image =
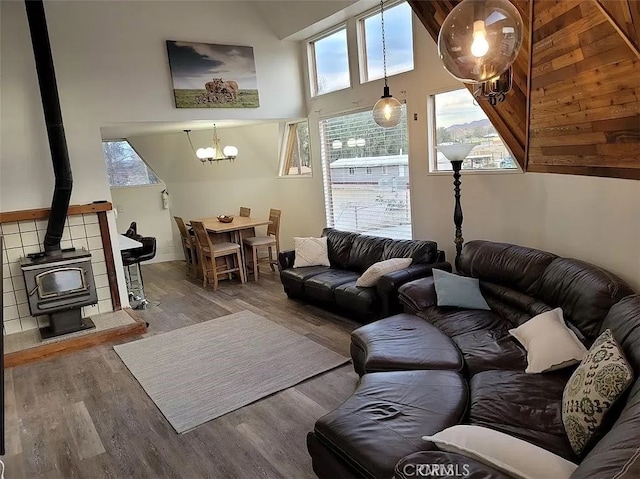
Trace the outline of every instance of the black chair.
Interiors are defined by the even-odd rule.
[[[132,304],[133,309],[145,309],[148,303],[144,291],[144,283],[140,263],[154,258],[156,254],[156,237],[143,237],[135,233],[135,222],[132,224],[134,233],[131,235],[125,234],[133,239],[142,243],[142,247],[136,248],[130,250],[122,251],[122,260],[125,267],[128,290],[130,299],[137,304]],[[131,266],[135,266],[136,276],[137,280],[135,286],[132,277]],[[130,227],[127,233],[133,229]]]

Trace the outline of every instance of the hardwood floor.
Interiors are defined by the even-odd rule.
[[[306,447],[306,433],[311,430],[316,419],[337,406],[353,392],[358,378],[350,364],[328,372],[200,426],[182,435],[177,435],[109,345],[101,346],[42,362],[5,370],[7,454],[1,458],[6,464],[6,477],[11,479],[130,478],[142,479],[179,478],[251,479],[262,478],[304,479],[314,477]],[[202,289],[200,281],[186,279],[183,262],[170,262],[144,266],[145,285],[151,308],[140,313],[149,324],[148,336],[244,310],[251,310],[344,355],[349,356],[349,333],[358,324],[308,305],[288,300],[284,294],[277,273],[261,271],[259,282],[222,281],[217,292]]]

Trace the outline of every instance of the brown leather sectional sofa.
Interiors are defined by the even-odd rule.
[[[459,423],[485,426],[527,441],[579,464],[571,479],[628,479],[640,477],[640,299],[624,281],[605,270],[578,260],[558,257],[548,252],[512,245],[485,241],[471,241],[465,245],[458,266],[459,274],[479,278],[482,291],[492,311],[437,307],[432,276],[407,283],[398,290],[407,313],[389,317],[356,329],[352,334],[352,356],[355,369],[362,377],[353,395],[338,408],[318,420],[307,440],[315,471],[319,478],[415,478],[415,464],[450,464],[467,465],[470,478],[497,479],[508,477],[503,473],[464,456],[440,451],[420,438]],[[507,332],[539,313],[561,306],[568,324],[588,348],[601,331],[609,328],[622,347],[637,379],[607,418],[602,434],[583,457],[576,457],[570,445],[561,420],[561,404],[563,389],[574,368],[539,374],[525,374],[526,352]]]
[[[332,228],[325,228],[321,235],[327,237],[329,266],[316,266],[293,268],[295,260],[295,250],[284,251],[279,254],[280,279],[288,297],[312,302],[326,308],[345,312],[352,318],[367,322],[402,311],[398,299],[398,288],[406,282],[431,275],[432,268],[451,270],[450,264],[446,262],[444,252],[437,249],[437,244],[432,241],[410,240],[396,240],[336,230]],[[414,260],[408,268],[383,275],[375,287],[363,288],[355,286],[356,281],[361,274],[374,263],[391,258],[410,258]]]

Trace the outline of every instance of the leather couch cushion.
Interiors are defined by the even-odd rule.
[[[527,365],[526,351],[508,332],[508,327],[505,323],[504,327],[493,329],[484,329],[456,335],[452,339],[462,353],[468,374],[473,375],[482,371],[498,369],[523,371]]]
[[[305,295],[312,300],[327,302],[334,302],[334,289],[343,284],[350,282],[355,281],[359,275],[355,272],[336,269],[328,269],[327,271],[314,275],[306,280],[304,284],[305,290]]]
[[[322,232],[322,236],[326,236],[328,245],[328,257],[333,268],[346,269],[352,244],[355,238],[359,236],[357,233],[348,232],[336,230],[332,228],[324,228]]]
[[[469,423],[488,427],[515,436],[545,449],[573,462],[578,461],[569,443],[561,418],[563,390],[572,370],[568,368],[564,370],[541,374],[527,374],[522,371],[495,370],[478,373],[470,381],[471,393]]]
[[[300,296],[304,294],[304,281],[316,275],[329,271],[329,267],[323,266],[310,266],[312,267],[294,268],[283,269],[280,273],[280,277],[285,289],[289,295]]]
[[[494,329],[503,327],[507,322],[494,312],[485,310],[471,310],[448,307],[431,307],[417,313],[417,315],[426,319],[450,337],[469,332],[487,329]]]
[[[337,305],[347,310],[353,311],[359,314],[363,315],[374,311],[379,301],[375,288],[365,287],[357,287],[354,281],[337,286],[334,290],[335,300]]]
[[[413,258],[413,264],[424,263],[435,263],[437,256],[437,243],[430,241],[406,240],[394,240],[386,242],[384,248],[382,256],[383,260],[394,258]]]
[[[393,240],[386,238],[375,237],[363,235],[358,235],[354,240],[351,248],[347,265],[347,269],[358,272],[363,272],[372,265],[382,260],[383,252],[386,244],[392,242]]]
[[[456,267],[459,273],[495,283],[505,285],[527,294],[532,295],[536,292],[539,279],[547,267],[557,256],[548,252],[516,245],[479,240],[466,242]]]
[[[627,296],[612,307],[603,322],[599,334],[610,328],[612,333],[624,351],[627,360],[633,369],[636,378],[640,378],[640,295],[635,295]]]
[[[365,477],[387,479],[393,476],[394,466],[403,457],[430,447],[426,441],[421,440],[421,436],[433,434],[462,420],[467,404],[468,389],[465,380],[455,371],[403,371],[373,373],[363,376],[354,394],[336,409],[318,420],[314,431],[317,438]]]
[[[482,293],[491,309],[510,322],[516,328],[533,317],[539,314],[552,310],[553,308],[533,297],[515,290],[509,287],[485,281],[481,281],[480,286]]]
[[[414,313],[435,306],[437,301],[434,280],[432,276],[427,277],[409,282],[401,286],[398,290],[399,302],[405,306],[405,310]]]
[[[423,319],[411,314],[398,314],[361,327],[353,331],[351,335],[353,357],[354,367],[359,374],[380,371],[409,370],[444,369],[457,371],[462,369],[463,364],[461,354],[448,337]]]
[[[588,346],[597,336],[602,322],[611,307],[622,298],[633,293],[629,286],[622,280],[611,273],[588,263],[574,259],[564,258],[558,258],[551,263],[542,276],[538,296],[542,300],[549,305],[562,308],[565,319],[574,323],[578,328],[588,339]]]

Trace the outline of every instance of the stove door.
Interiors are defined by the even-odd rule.
[[[87,291],[87,285],[83,268],[73,267],[64,267],[49,270],[36,275],[36,282],[38,290],[38,295],[40,299],[48,299]]]

